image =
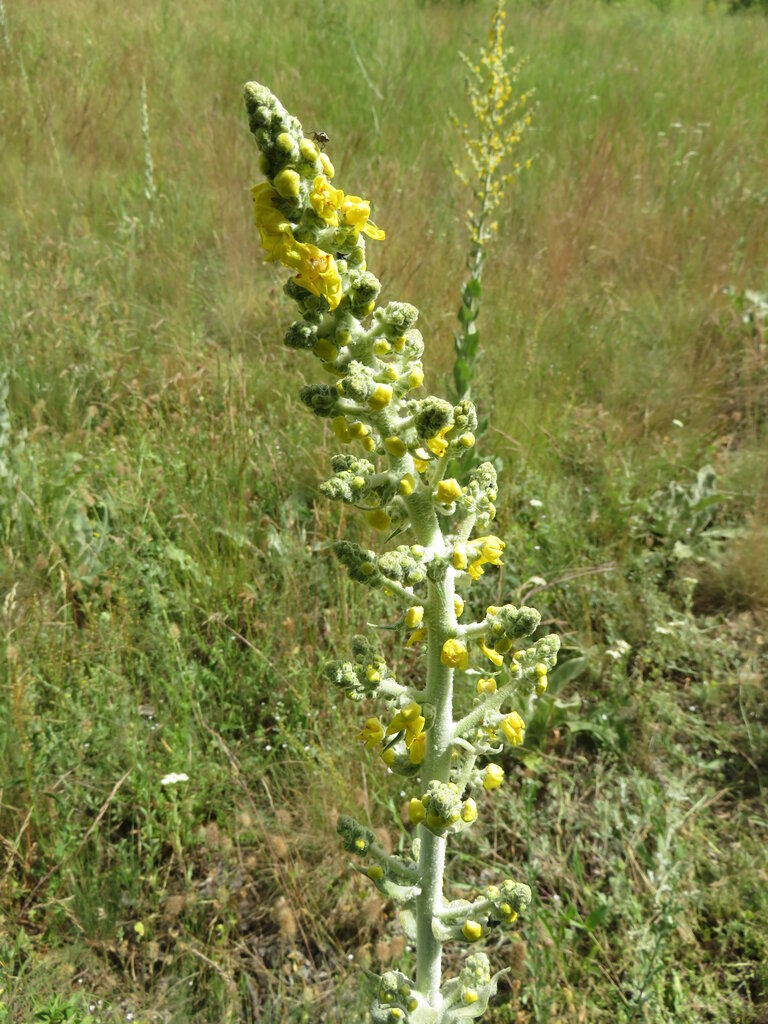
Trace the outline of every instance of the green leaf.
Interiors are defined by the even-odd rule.
[[[464,285],[462,293],[464,297],[479,298],[482,292],[481,281],[477,278],[472,276]]]
[[[584,922],[584,927],[589,933],[597,927],[604,921],[608,914],[609,908],[609,904],[602,904],[593,909]]]

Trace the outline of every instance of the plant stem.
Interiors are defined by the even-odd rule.
[[[453,669],[441,662],[442,647],[446,639],[455,635],[457,627],[454,605],[454,569],[448,568],[442,581],[430,583],[429,598],[426,613],[428,628],[428,663],[425,699],[435,707],[435,717],[432,728],[428,731],[422,781],[449,782],[452,755],[453,721],[452,701]],[[421,892],[416,905],[417,929],[417,987],[428,1000],[431,1006],[439,1010],[442,944],[432,934],[432,918],[442,907],[444,866],[446,841],[420,825],[421,848],[419,862]]]

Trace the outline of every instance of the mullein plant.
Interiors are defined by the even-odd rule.
[[[454,399],[459,400],[471,397],[471,384],[478,361],[480,335],[477,325],[480,308],[482,274],[489,244],[499,228],[494,217],[505,195],[506,188],[522,170],[530,167],[531,159],[521,161],[517,154],[524,134],[531,123],[530,99],[533,90],[516,94],[515,88],[524,60],[511,64],[514,47],[504,47],[505,14],[504,1],[499,0],[492,15],[487,48],[481,48],[479,59],[473,60],[461,52],[461,58],[466,68],[465,86],[472,116],[466,122],[451,114],[453,125],[462,141],[465,156],[461,163],[454,161],[454,172],[471,192],[472,204],[468,212],[467,226],[470,234],[470,246],[466,261],[467,276],[463,285],[461,304],[458,311],[459,329],[454,333],[455,359],[453,370]],[[465,456],[464,465],[473,461]]]
[[[377,306],[381,283],[366,267],[366,242],[382,243],[385,233],[371,221],[370,201],[337,188],[330,157],[266,87],[253,82],[244,87],[247,112],[266,180],[252,189],[255,218],[267,262],[278,262],[293,272],[284,289],[300,313],[285,334],[287,347],[312,353],[325,380],[301,387],[299,398],[316,416],[328,419],[343,450],[331,458],[332,475],[319,486],[325,497],[359,508],[369,526],[384,536],[384,550],[374,551],[346,539],[335,544],[335,554],[356,583],[381,590],[392,605],[392,617],[405,647],[421,649],[426,677],[401,682],[371,633],[352,638],[351,659],[332,664],[328,680],[355,702],[380,702],[384,712],[359,721],[357,739],[393,773],[409,780],[413,793],[407,808],[415,832],[409,855],[389,855],[369,828],[345,815],[337,820],[344,849],[361,860],[356,869],[398,907],[402,926],[417,950],[415,978],[393,970],[380,977],[370,1017],[377,1024],[431,1024],[480,1017],[498,982],[478,944],[498,931],[510,929],[531,898],[529,887],[506,877],[476,893],[475,899],[445,900],[443,876],[447,841],[476,823],[479,800],[502,785],[504,771],[497,757],[523,741],[526,719],[556,660],[560,640],[553,634],[523,644],[539,628],[540,614],[530,607],[490,606],[477,621],[465,622],[472,586],[490,566],[501,566],[504,543],[491,532],[497,494],[496,470],[488,461],[473,468],[465,484],[446,476],[447,465],[474,446],[477,415],[470,399],[455,404],[435,396],[422,397],[424,344],[414,305],[393,301]],[[458,977],[442,981],[441,960],[445,943],[466,943],[470,949]],[[464,714],[454,718],[454,686]]]

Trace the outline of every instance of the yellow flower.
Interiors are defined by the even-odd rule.
[[[294,241],[290,223],[276,205],[279,200],[279,195],[267,182],[251,188],[254,205],[254,220],[260,234],[266,260],[272,262],[281,260],[284,252]]]
[[[402,457],[407,451],[407,447],[400,437],[396,436],[385,437],[384,444],[386,449],[389,454],[396,458]]]
[[[480,645],[483,652],[496,667],[500,667],[503,663],[503,655],[488,647],[484,638],[483,638]]]
[[[492,677],[480,678],[477,683],[477,691],[479,695],[491,695],[496,692],[497,686],[496,680]]]
[[[342,283],[334,257],[311,243],[300,243],[293,240],[291,235],[292,242],[279,257],[284,265],[300,270],[294,279],[297,284],[314,294],[327,300],[332,311],[338,306],[342,297]]]
[[[405,645],[406,648],[411,647],[426,637],[428,630],[425,628],[421,628],[414,631],[409,638]]]
[[[339,440],[344,443],[347,443],[353,439],[349,429],[349,426],[344,416],[337,416],[332,421],[332,428],[334,433]]]
[[[450,479],[440,481],[437,487],[436,500],[441,503],[447,504],[451,503],[461,496],[462,490],[461,486],[455,478],[448,478]]]
[[[413,743],[422,732],[425,724],[425,719],[421,714],[421,707],[417,702],[412,702],[396,714],[386,731],[387,737],[405,730],[405,745],[409,750]]]
[[[448,443],[445,439],[448,432],[453,429],[453,424],[449,423],[436,435],[426,441],[427,446],[432,453],[439,458],[443,457],[448,447]]]
[[[486,791],[490,791],[501,786],[504,776],[503,768],[499,765],[494,763],[489,763],[485,768],[483,781],[483,785]]]
[[[399,492],[401,496],[406,497],[410,496],[413,492],[415,488],[416,482],[412,474],[408,473],[399,480]]]
[[[414,825],[417,825],[424,820],[426,813],[424,805],[420,799],[414,797],[409,801],[408,810],[408,814],[409,818]]]
[[[407,627],[413,629],[421,623],[424,615],[424,610],[423,606],[412,606],[407,611],[405,617],[405,623]]]
[[[385,232],[379,229],[369,220],[370,214],[370,203],[360,197],[348,195],[343,200],[341,211],[345,222],[375,240],[384,240]]]
[[[470,941],[476,941],[482,937],[483,932],[481,924],[471,920],[467,919],[463,926],[462,931],[466,939]]]
[[[387,530],[391,524],[391,517],[382,509],[369,510],[365,513],[365,517],[368,523],[375,529],[382,532]]]
[[[478,814],[477,809],[477,805],[472,797],[468,797],[464,803],[461,814],[462,820],[468,824],[476,820]]]
[[[415,467],[419,473],[424,473],[427,469],[429,464],[425,460],[421,459],[416,456],[413,456],[413,461]]]
[[[369,718],[365,723],[361,732],[357,734],[356,739],[363,741],[367,749],[371,750],[379,744],[384,736],[384,729],[380,722],[375,718]]]
[[[452,557],[452,562],[454,569],[459,570],[465,569],[467,565],[466,545],[462,544],[455,545]]]
[[[391,403],[393,391],[391,386],[383,384],[378,384],[373,394],[369,397],[368,404],[373,411],[380,411]]]
[[[409,758],[412,764],[419,765],[423,760],[425,755],[426,739],[426,733],[421,731],[414,739],[409,750]]]
[[[454,596],[454,606],[456,617],[460,618],[463,613],[464,609],[464,600],[460,595],[456,594]]]
[[[310,203],[318,216],[331,226],[338,226],[339,222],[338,212],[341,208],[344,198],[344,194],[342,190],[334,188],[322,174],[314,178],[312,190],[309,197]]]
[[[413,367],[409,375],[409,382],[410,388],[414,389],[419,387],[423,384],[424,378],[424,373],[422,368],[418,365]]]
[[[441,662],[446,665],[452,668],[458,668],[461,670],[466,670],[468,666],[468,652],[466,646],[462,641],[453,638],[445,641],[441,654]]]
[[[518,712],[514,711],[504,718],[502,722],[502,730],[510,743],[514,746],[520,745],[523,741],[524,736],[525,724]]]

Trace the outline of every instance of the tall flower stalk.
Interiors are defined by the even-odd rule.
[[[465,122],[452,114],[453,124],[463,143],[464,159],[454,163],[454,172],[471,192],[472,204],[468,214],[467,226],[470,234],[470,246],[466,261],[467,276],[462,288],[462,300],[458,312],[459,328],[454,334],[456,356],[453,369],[453,383],[456,400],[470,397],[472,380],[478,360],[480,335],[477,325],[480,308],[482,274],[488,247],[499,226],[494,216],[505,195],[506,187],[524,169],[530,167],[531,159],[521,162],[516,153],[527,127],[531,124],[530,101],[532,90],[515,95],[515,86],[525,60],[511,63],[514,47],[504,47],[505,19],[504,0],[499,0],[492,15],[487,48],[482,48],[476,62],[463,53],[459,54],[467,70],[465,85],[472,115]]]
[[[246,106],[266,181],[252,188],[255,218],[267,262],[279,262],[293,272],[284,290],[298,305],[299,316],[286,331],[285,344],[312,353],[327,380],[302,387],[299,398],[315,415],[328,419],[344,451],[331,457],[332,475],[319,487],[327,498],[354,506],[386,540],[380,553],[342,539],[334,551],[355,582],[380,589],[391,602],[393,621],[406,647],[420,647],[426,667],[424,677],[400,682],[373,635],[356,635],[351,642],[352,658],[332,665],[328,680],[354,701],[380,701],[385,712],[360,722],[359,740],[415,788],[407,810],[415,831],[410,856],[390,855],[371,830],[345,815],[337,823],[345,850],[361,859],[360,872],[399,907],[401,924],[416,947],[416,978],[395,970],[383,975],[370,1013],[374,1024],[431,1024],[479,1017],[498,984],[484,952],[470,952],[458,977],[442,980],[442,946],[459,941],[473,947],[496,930],[513,928],[518,914],[530,901],[530,888],[509,878],[481,890],[473,900],[445,901],[444,870],[447,840],[471,827],[479,815],[476,800],[502,785],[504,769],[492,758],[521,743],[532,700],[544,690],[559,647],[558,637],[546,634],[525,648],[520,642],[538,629],[540,614],[529,607],[490,606],[476,622],[460,622],[473,585],[489,566],[500,566],[504,543],[489,531],[496,512],[497,472],[487,461],[473,468],[465,485],[445,476],[448,462],[473,448],[478,417],[471,401],[464,399],[455,404],[434,396],[421,397],[424,346],[415,306],[397,301],[377,306],[380,283],[367,268],[366,240],[381,242],[386,235],[371,220],[370,202],[333,186],[334,169],[329,157],[265,87],[251,82],[245,88]],[[462,715],[454,717],[454,689]],[[396,536],[402,543],[385,547]]]

